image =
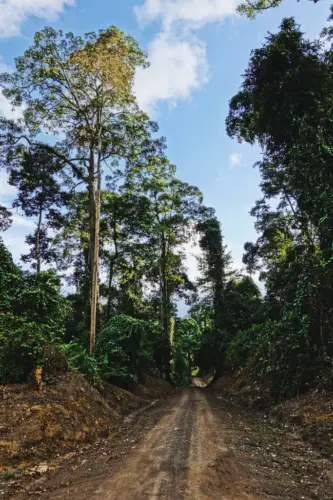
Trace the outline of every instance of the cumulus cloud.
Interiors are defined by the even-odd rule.
[[[22,24],[31,16],[37,17],[43,19],[54,20],[63,12],[66,6],[74,5],[75,0],[0,0],[0,8],[1,12],[0,21],[0,37],[7,37],[19,35]]]
[[[12,218],[13,220],[13,224],[26,228],[30,229],[35,229],[36,225],[33,221],[34,220],[26,218],[21,215],[17,214],[14,214]]]
[[[160,101],[168,101],[171,105],[175,105],[178,100],[190,98],[192,92],[203,86],[208,80],[208,67],[206,59],[206,49],[203,43],[197,40],[181,40],[170,36],[169,34],[161,33],[151,43],[149,49],[149,57],[151,65],[148,69],[138,71],[136,76],[135,87],[135,91],[140,107],[147,112],[152,112],[155,105]]]
[[[196,26],[201,26],[210,22],[222,21],[225,17],[234,13],[237,3],[235,0],[145,0],[144,4],[135,8],[135,12],[139,20],[143,22],[150,22],[160,18],[167,30],[175,23],[179,21],[190,23]]]
[[[25,241],[25,236],[31,232],[17,224],[10,227],[10,229],[3,233],[1,233],[1,237],[6,247],[12,255],[14,262],[22,264],[20,260],[22,255],[29,253],[29,246]]]
[[[195,36],[195,30],[213,22],[219,22],[235,12],[236,0],[145,0],[143,4],[135,7],[135,13],[139,22],[148,23],[160,21],[162,25],[162,29],[153,40],[148,48],[148,54],[151,65],[148,70],[139,71],[136,80],[135,89],[140,106],[150,113],[159,101],[167,101],[173,106],[180,100],[187,99],[192,96],[193,92],[199,89],[209,81],[209,68],[207,60],[205,44]]]
[[[10,186],[7,181],[7,176],[5,172],[1,171],[0,172],[0,202],[4,205],[6,204],[7,198],[7,197],[11,197],[15,194],[16,190],[15,186]]]
[[[15,262],[19,263],[22,254],[28,253],[30,247],[26,244],[25,239],[27,235],[34,231],[35,227],[36,227],[34,222],[18,214],[14,213],[12,218],[13,222],[12,226],[6,231],[0,234],[0,236],[3,240],[5,245],[11,253]]]
[[[229,157],[229,167],[232,168],[236,167],[236,166],[241,164],[242,156],[243,155],[233,152],[235,153],[231,153]]]

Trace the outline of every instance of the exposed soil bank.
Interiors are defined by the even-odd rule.
[[[327,391],[313,390],[305,394],[278,402],[271,397],[269,388],[256,382],[247,376],[246,369],[237,375],[221,377],[209,387],[214,393],[221,396],[230,402],[255,411],[259,419],[261,414],[284,427],[297,430],[301,437],[312,444],[323,456],[328,458],[333,456],[333,392]]]
[[[0,386],[0,495],[7,495],[9,489],[13,492],[32,479],[41,479],[44,474],[56,469],[69,459],[88,450],[101,439],[110,438],[119,432],[123,425],[124,417],[140,412],[149,407],[154,400],[174,392],[171,386],[165,382],[146,376],[143,384],[135,387],[137,395],[106,383],[98,390],[94,388],[79,374],[69,373],[58,377],[54,385],[44,388],[41,392],[28,385],[20,385]]]

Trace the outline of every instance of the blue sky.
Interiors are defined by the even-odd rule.
[[[14,57],[20,55],[30,45],[34,32],[48,25],[78,34],[103,28],[113,24],[135,37],[149,54],[152,67],[137,76],[136,90],[140,104],[159,122],[161,134],[167,137],[169,159],[177,165],[179,178],[197,186],[203,191],[206,204],[214,207],[221,222],[226,242],[233,255],[236,267],[240,267],[243,244],[256,237],[249,211],[260,194],[258,172],[251,167],[260,157],[260,151],[255,147],[239,144],[228,138],[225,132],[225,120],[228,110],[228,101],[237,92],[252,49],[261,45],[268,31],[276,32],[283,17],[294,16],[309,37],[317,36],[326,22],[329,12],[330,3],[324,0],[316,4],[308,0],[285,0],[279,8],[268,11],[253,21],[233,14],[237,0],[93,0],[0,0],[1,11],[0,26],[0,70],[12,66]],[[24,250],[24,236],[34,223],[25,220],[18,214],[12,229],[3,235],[16,260]],[[6,184],[4,174],[0,174],[0,203],[8,203],[14,193]],[[10,115],[12,111],[4,99],[0,97],[0,113]],[[194,267],[194,260],[190,258],[190,266]]]

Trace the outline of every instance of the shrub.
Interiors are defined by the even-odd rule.
[[[263,336],[263,330],[266,325],[253,325],[249,330],[239,331],[229,344],[226,350],[225,357],[225,365],[229,370],[234,371],[241,368],[245,368],[250,359],[254,357],[260,348],[261,340]]]
[[[301,321],[296,321],[292,312],[279,321],[268,321],[261,325],[254,325],[250,330],[240,331],[228,346],[225,357],[225,367],[235,370],[243,368],[251,361],[252,373],[261,380],[269,384],[276,393],[281,396],[289,396],[293,395],[303,388],[305,383],[312,378],[309,367],[314,365],[310,358],[308,317],[304,316]]]
[[[41,273],[37,276],[33,274],[25,273],[22,278],[20,288],[16,295],[12,305],[12,312],[18,316],[23,315],[27,317],[29,321],[44,325],[48,325],[59,333],[58,335],[65,333],[65,321],[71,310],[70,302],[61,295],[61,284],[60,279],[54,270],[49,270]]]
[[[61,350],[65,353],[68,363],[69,369],[75,372],[79,372],[86,376],[89,380],[93,380],[100,377],[100,372],[97,361],[94,357],[89,354],[85,347],[80,344],[73,342],[61,345]]]
[[[186,356],[180,352],[176,352],[173,359],[172,366],[172,371],[171,375],[172,381],[176,386],[188,386],[191,381],[191,374],[189,365]]]
[[[44,350],[47,344],[53,343],[57,343],[57,334],[47,325],[39,325],[34,322],[30,322],[24,317],[15,316],[10,313],[2,313],[0,316],[0,384],[25,382],[28,378],[31,372],[37,367],[43,367],[44,363]]]
[[[149,330],[148,324],[143,321],[124,315],[120,315],[112,318],[107,327],[98,335],[96,346],[96,357],[101,372],[102,378],[121,385],[127,385],[134,382],[137,382],[141,372],[148,366],[153,367],[154,363],[152,355],[152,349],[148,342]]]

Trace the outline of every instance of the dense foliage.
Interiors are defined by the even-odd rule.
[[[105,329],[103,329],[98,337],[96,348],[96,357],[103,378],[111,382],[122,383],[137,382],[146,370],[154,371],[154,364],[152,348],[152,344],[149,337],[149,326],[146,322],[124,315],[119,315],[112,318]]]
[[[232,98],[227,123],[228,134],[251,143],[258,141],[263,151],[263,158],[257,165],[261,173],[263,198],[257,202],[252,212],[259,235],[257,242],[245,244],[244,262],[250,272],[260,271],[266,285],[265,312],[266,320],[262,326],[249,333],[243,331],[229,349],[229,357],[242,363],[252,349],[256,358],[256,369],[279,393],[286,394],[305,389],[306,385],[319,378],[331,384],[332,377],[333,333],[332,285],[333,261],[332,251],[333,221],[332,133],[333,113],[332,100],[333,82],[332,51],[329,47],[329,29],[325,32],[320,40],[310,41],[306,39],[293,19],[284,19],[278,33],[269,35],[263,47],[253,51],[240,92]]]
[[[0,292],[0,384],[11,382],[19,382],[26,381],[36,367],[47,368],[49,353],[48,346],[59,344],[65,332],[65,320],[70,311],[69,303],[60,295],[60,280],[53,271],[40,272],[37,276],[22,272],[19,268],[14,265],[8,252],[0,240],[1,258],[1,274],[2,278]]]

